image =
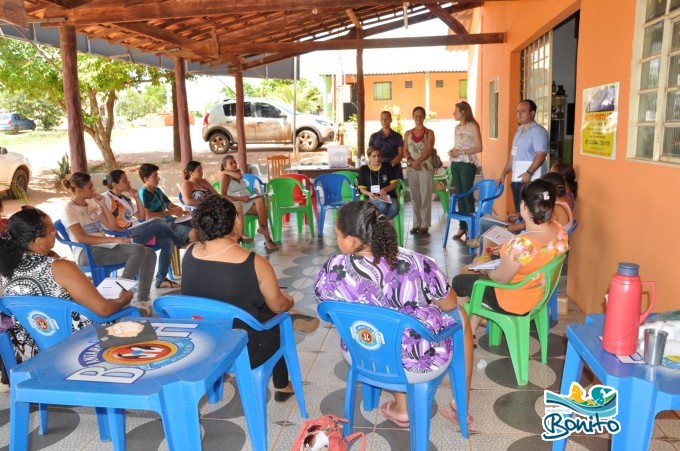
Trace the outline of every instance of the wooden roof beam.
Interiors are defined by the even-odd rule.
[[[429,46],[446,46],[505,43],[505,33],[481,33],[475,34],[404,38],[376,39],[367,40],[361,39],[348,39],[340,40],[293,42],[265,43],[247,43],[226,45],[220,47],[220,54],[240,54],[289,53],[303,53],[324,50],[334,50],[378,48],[418,47]]]
[[[271,55],[253,60],[246,61],[238,65],[232,65],[230,62],[229,74],[232,75],[238,72],[257,68],[265,65],[270,64],[283,60],[295,57],[300,55],[303,53],[281,53],[272,55]]]
[[[362,24],[352,9],[346,9],[345,11],[347,15],[358,30],[362,30],[363,28]]]
[[[330,8],[337,8],[337,4],[324,0],[241,0],[235,2],[204,0],[185,0],[177,2],[167,2],[159,0],[125,0],[112,3],[95,1],[69,10],[58,6],[49,7],[45,10],[44,15],[46,19],[64,19],[66,25],[81,26],[105,22],[124,22],[158,20],[221,15],[230,15],[272,11],[310,11],[314,9],[320,10]],[[342,4],[343,8],[348,9],[369,6],[402,5],[404,0],[344,0]],[[427,1],[420,3],[436,3]]]
[[[156,27],[145,24],[134,22],[128,22],[126,23],[115,23],[114,25],[138,34],[144,36],[181,47],[201,58],[214,58],[214,52],[209,43],[199,43],[190,39],[180,36],[172,32]]]
[[[455,33],[459,35],[464,35],[469,33],[464,26],[456,19],[449,13],[444,10],[441,6],[437,5],[427,5],[427,8],[438,18],[443,22]]]
[[[367,37],[393,30],[403,28],[403,18],[386,24],[364,29],[364,36]],[[445,12],[452,14],[464,11],[482,6],[482,2],[466,3],[463,2],[441,9]],[[434,19],[436,16],[431,12],[429,13],[423,13],[409,17],[409,24],[412,25]]]

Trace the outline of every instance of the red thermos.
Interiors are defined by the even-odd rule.
[[[655,282],[641,282],[639,275],[639,265],[632,263],[620,262],[618,266],[618,271],[613,277],[609,288],[604,325],[604,332],[602,342],[604,349],[612,354],[629,356],[636,352],[639,326],[647,317],[651,311],[655,297]],[[641,316],[642,285],[650,284],[652,288],[652,295],[648,309]]]

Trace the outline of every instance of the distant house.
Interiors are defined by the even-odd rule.
[[[451,117],[454,104],[467,99],[468,55],[467,51],[450,51],[440,48],[426,48],[367,50],[364,54],[365,120],[379,120],[380,111],[396,106],[409,118],[413,107],[422,106],[436,117]],[[326,101],[324,109],[329,117],[337,117],[339,121],[347,121],[357,110],[357,78],[353,57],[341,59],[343,64],[338,74],[322,74],[325,88],[324,97]]]

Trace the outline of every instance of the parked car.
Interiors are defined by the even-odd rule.
[[[11,198],[20,198],[24,196],[27,191],[30,178],[31,178],[31,169],[30,164],[24,156],[14,152],[10,152],[4,147],[0,147],[0,195],[6,191],[9,191],[8,196]]]
[[[300,151],[313,151],[322,143],[331,141],[335,138],[333,124],[320,116],[298,113],[295,119],[295,130],[293,134],[293,112],[291,108],[277,100],[261,98],[251,98],[244,101],[244,126],[247,138],[247,143],[268,144],[282,144],[291,143],[296,136]],[[225,154],[238,140],[236,125],[236,99],[229,99],[220,102],[213,106],[204,118],[202,134],[204,141],[208,142],[211,151],[217,154]]]
[[[7,131],[11,132],[15,134],[22,130],[35,130],[36,126],[35,122],[18,113],[13,112],[11,113],[0,113],[0,131]]]

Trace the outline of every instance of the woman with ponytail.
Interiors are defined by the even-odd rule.
[[[329,259],[317,276],[315,284],[315,297],[318,302],[331,300],[362,303],[397,310],[415,317],[435,334],[455,322],[460,322],[465,330],[465,351],[469,390],[472,367],[472,337],[469,330],[467,317],[463,309],[457,308],[455,292],[450,289],[446,276],[429,257],[398,247],[395,231],[386,216],[380,214],[377,208],[368,202],[353,201],[342,207],[338,213],[336,228],[339,247],[342,253]],[[402,362],[411,380],[432,379],[432,372],[445,371],[452,354],[452,342],[450,338],[440,343],[432,343],[422,339],[408,336],[407,328],[402,346]],[[409,427],[406,393],[396,392],[394,401],[385,403],[380,408],[385,417],[400,427]],[[342,344],[344,357],[348,357]],[[452,313],[444,316],[443,311]]]
[[[17,295],[50,296],[65,299],[70,299],[86,307],[101,316],[109,316],[129,304],[133,296],[132,291],[122,291],[117,299],[105,299],[86,276],[73,262],[52,257],[51,250],[54,245],[56,232],[51,218],[39,209],[30,207],[21,210],[10,217],[6,228],[0,235],[0,274],[5,295]],[[13,327],[9,332],[18,362],[24,361],[37,353],[38,349],[34,341],[18,322],[14,320]],[[73,330],[79,329],[92,321],[77,313],[73,313]]]

